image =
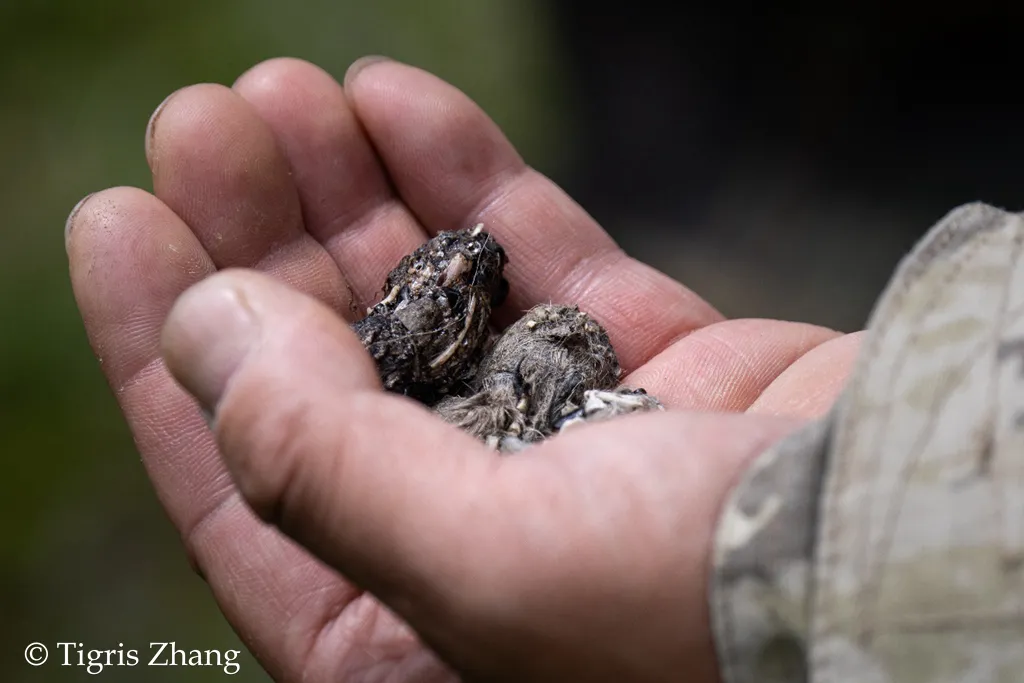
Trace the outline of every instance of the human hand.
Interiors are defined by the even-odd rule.
[[[454,679],[615,681],[716,680],[706,595],[713,528],[721,503],[746,462],[806,419],[824,413],[840,390],[858,339],[804,324],[762,320],[728,320],[677,282],[624,255],[587,214],[548,180],[528,168],[493,123],[459,91],[424,72],[390,61],[361,61],[349,71],[344,89],[311,64],[277,59],[252,68],[231,89],[205,84],[175,92],[155,113],[145,140],[156,196],[131,188],[107,189],[84,200],[69,219],[67,242],[73,287],[92,344],[131,428],[156,491],[229,621],[272,676],[281,681],[437,681]],[[381,392],[373,365],[346,324],[377,298],[385,272],[429,235],[482,221],[508,251],[511,298],[497,314],[503,323],[537,302],[577,303],[606,327],[632,386],[644,386],[671,409],[575,429],[518,455],[501,458],[406,398]],[[212,432],[192,397],[217,417]]]

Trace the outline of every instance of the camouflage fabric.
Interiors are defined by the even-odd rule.
[[[828,417],[773,447],[754,463],[732,494],[719,520],[711,592],[713,624],[724,683],[1018,683],[1024,680],[1024,258],[1024,218],[985,205],[971,204],[954,210],[935,226],[900,266],[871,317],[860,358],[843,395]]]

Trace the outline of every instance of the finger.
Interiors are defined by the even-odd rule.
[[[354,646],[367,629],[385,631],[387,618],[376,624],[367,609],[358,610],[358,593],[329,569],[258,520],[240,498],[220,458],[211,434],[193,401],[170,376],[160,358],[159,335],[167,313],[181,292],[214,272],[214,265],[184,221],[152,195],[132,188],[116,188],[89,197],[70,218],[67,244],[73,289],[91,343],[131,429],[154,487],[172,522],[180,532],[193,563],[208,582],[227,618],[271,674],[279,680],[297,680],[304,670],[331,673],[306,680],[338,680],[337,673],[345,665],[374,669],[366,660],[380,654],[368,646]],[[400,667],[401,653],[418,649],[396,628],[392,664]]]
[[[121,187],[102,191],[85,198],[74,210],[67,222],[66,240],[72,288],[90,341],[107,379],[118,396],[130,385],[155,370],[160,363],[159,330],[174,300],[188,287],[214,272],[215,266],[189,229],[178,216],[152,195],[134,188]]]
[[[255,510],[390,605],[464,673],[503,680],[592,680],[597,666],[612,665],[600,680],[660,680],[665,662],[679,670],[701,655],[701,672],[710,674],[713,661],[707,626],[686,628],[707,619],[705,571],[717,509],[743,463],[794,427],[792,423],[751,416],[641,415],[560,437],[541,447],[547,452],[501,460],[409,400],[379,391],[373,369],[360,352],[358,340],[320,305],[254,273],[221,273],[186,293],[173,310],[163,337],[168,361],[178,378],[207,405],[216,405],[218,440],[238,486]],[[593,643],[615,643],[615,653],[576,676],[549,653],[559,651],[574,663],[593,661]]]
[[[835,337],[810,350],[787,368],[759,395],[749,407],[749,412],[781,416],[795,416],[813,419],[824,415],[831,409],[845,386],[859,351],[863,333],[859,332]]]
[[[838,337],[840,333],[816,325],[769,320],[739,319],[708,326],[678,341],[624,380],[627,386],[645,388],[669,407],[687,409],[723,411],[742,411],[747,409],[792,366],[817,347]]]
[[[189,226],[218,268],[237,266],[258,268],[323,300],[338,312],[349,312],[353,305],[350,290],[330,256],[303,228],[299,199],[287,162],[269,128],[248,103],[230,89],[217,85],[198,85],[179,90],[162,103],[153,116],[148,127],[146,151],[153,178],[155,194]]]
[[[393,62],[356,63],[346,78],[346,93],[404,201],[430,232],[453,229],[482,221],[509,253],[508,275],[511,285],[512,301],[505,316],[542,302],[577,303],[606,327],[626,369],[636,368],[673,340],[722,318],[710,305],[667,276],[625,255],[589,215],[548,179],[528,168],[495,124],[463,93],[426,72]]]
[[[297,190],[306,231],[327,249],[354,290],[361,310],[379,300],[384,276],[406,254],[418,247],[427,237],[418,222],[392,190],[383,169],[347,101],[341,86],[328,74],[314,65],[295,59],[273,59],[252,68],[237,80],[232,88],[248,102],[272,130],[288,162]]]

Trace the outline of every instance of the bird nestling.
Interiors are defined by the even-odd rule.
[[[433,407],[441,417],[501,452],[515,452],[571,427],[638,411],[663,410],[663,405],[643,390],[618,387],[621,369],[607,333],[596,321],[575,306],[538,305],[499,335],[493,335],[489,323],[491,311],[505,300],[509,286],[502,273],[507,261],[503,248],[478,225],[468,230],[441,233],[407,257],[388,275],[383,297],[354,328],[375,361],[385,389],[407,395]]]
[[[384,288],[384,299],[368,310],[368,315],[352,327],[375,361],[385,389],[405,394],[429,404],[474,376],[490,334],[489,323],[492,308],[501,305],[509,289],[502,272],[507,260],[503,248],[479,226],[456,232],[442,232],[412,253],[404,257],[388,276]]]

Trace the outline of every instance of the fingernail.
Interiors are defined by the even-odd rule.
[[[66,219],[65,230],[65,238],[66,242],[72,232],[78,215],[85,204],[95,193],[90,193],[81,199],[73,208]]]
[[[383,62],[393,61],[391,58],[380,55],[369,55],[358,59],[350,65],[346,72],[344,79],[344,83],[346,86],[353,82],[359,73],[371,65]]]
[[[152,114],[146,126],[145,139],[145,154],[152,166],[152,150],[155,131],[155,126],[160,116],[168,103],[181,90],[179,89],[168,95],[157,107]]]
[[[259,338],[261,326],[245,290],[237,283],[216,276],[195,286],[180,297],[170,312],[163,334],[164,356],[171,373],[197,400],[212,420],[225,389]]]

